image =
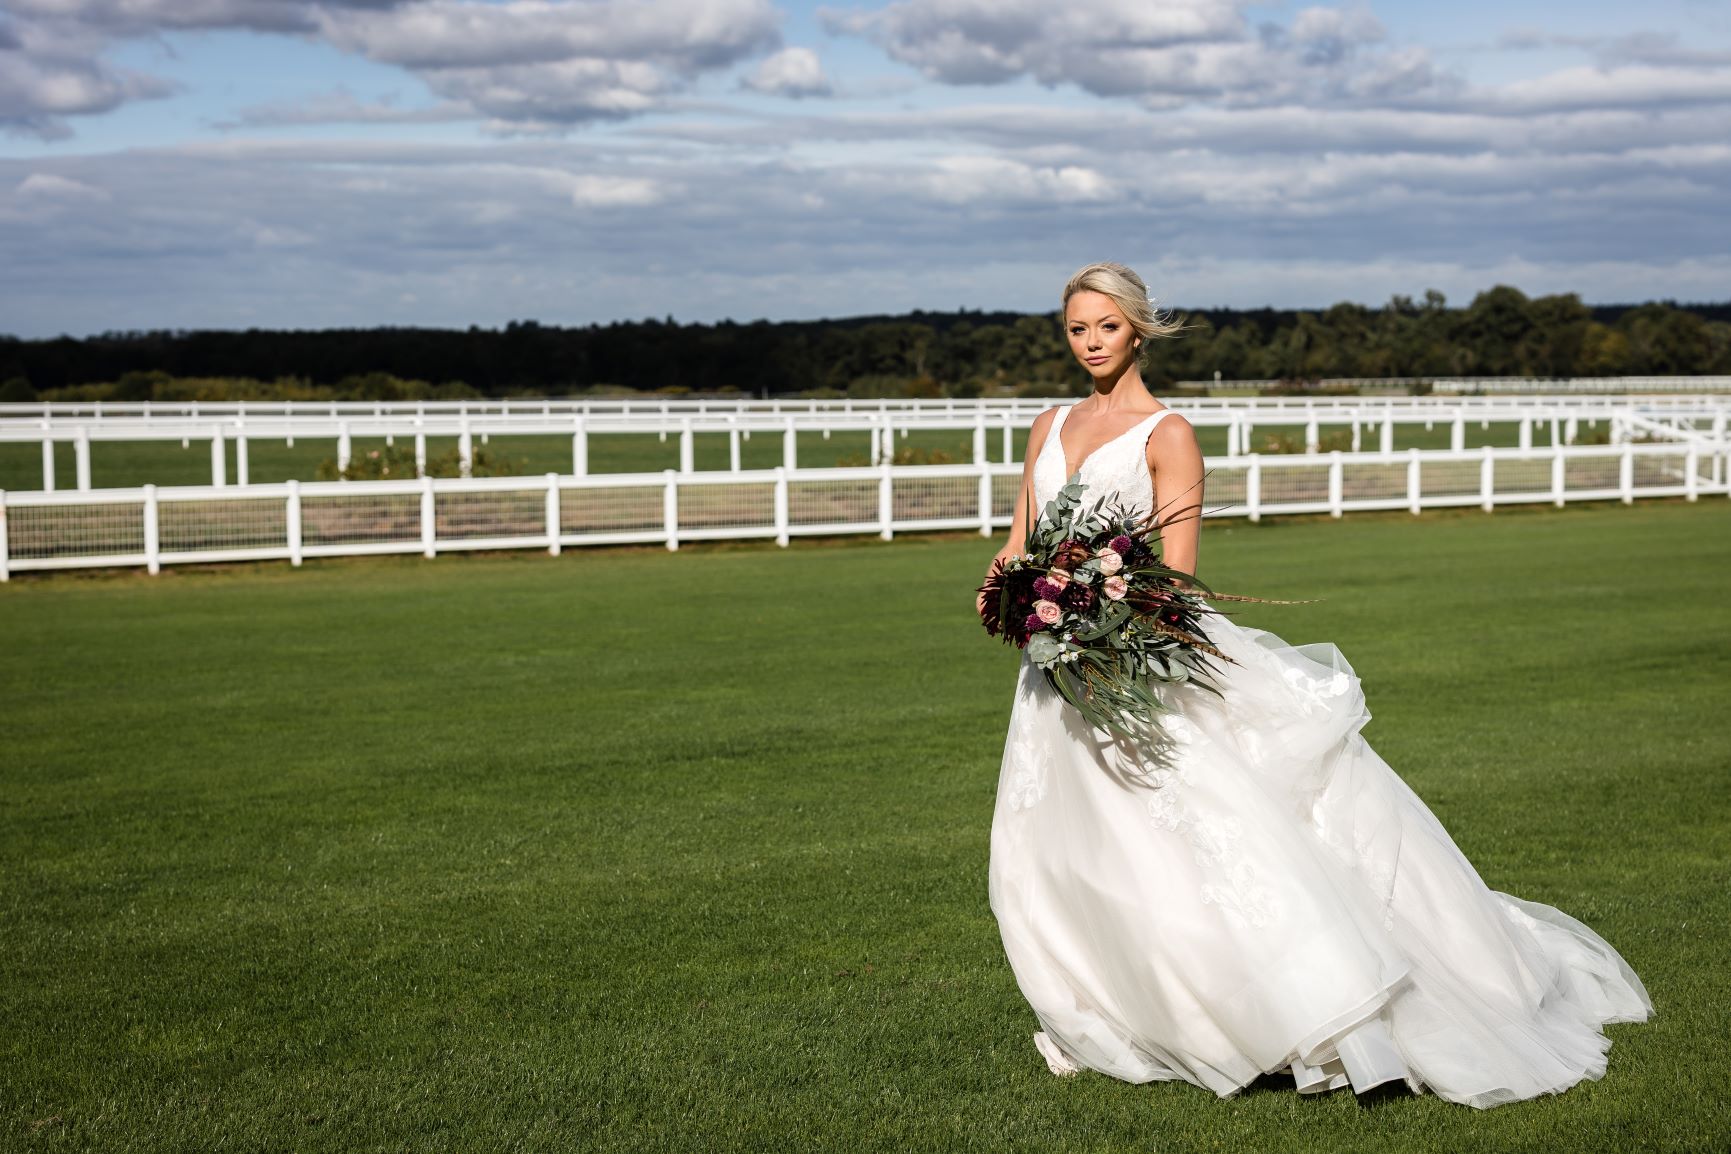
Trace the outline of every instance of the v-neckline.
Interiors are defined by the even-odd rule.
[[[1066,470],[1066,479],[1078,475],[1087,462],[1100,452],[1132,433],[1150,418],[1155,418],[1170,410],[1165,406],[1149,414],[1119,434],[1101,443],[1082,457],[1073,470],[1070,466],[1070,456],[1062,438],[1063,431],[1067,424],[1068,413],[1076,406],[1072,405],[1064,410],[1064,419],[1058,427],[1055,438],[1059,452]]]

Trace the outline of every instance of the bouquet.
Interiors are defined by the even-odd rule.
[[[1216,596],[1192,576],[1162,564],[1154,516],[1139,520],[1117,505],[1086,501],[1084,484],[1072,477],[1029,530],[1022,554],[995,561],[983,587],[982,622],[989,633],[1025,650],[1059,694],[1094,727],[1134,739],[1151,738],[1158,729],[1158,715],[1167,708],[1156,687],[1188,682],[1218,695],[1213,661],[1232,661],[1208,640],[1202,618],[1213,611],[1201,595]]]

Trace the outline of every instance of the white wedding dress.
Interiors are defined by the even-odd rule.
[[[1016,980],[1043,1028],[1034,1041],[1055,1074],[1090,1068],[1133,1083],[1181,1078],[1226,1097],[1266,1072],[1290,1071],[1299,1090],[1365,1089],[1393,1080],[1480,1108],[1559,1091],[1606,1070],[1606,1022],[1645,1020],[1652,1006],[1640,980],[1613,948],[1583,924],[1554,909],[1489,890],[1431,812],[1359,735],[1369,716],[1358,678],[1333,644],[1288,645],[1273,634],[1209,615],[1209,638],[1234,661],[1218,679],[1223,699],[1187,685],[1169,690],[1168,746],[1129,749],[1088,728],[1024,657],[1004,752],[991,836],[990,900]],[[1153,505],[1144,447],[1163,409],[1083,461],[1081,480],[1140,512]],[[1035,497],[1042,509],[1066,481],[1060,409],[1034,467]]]

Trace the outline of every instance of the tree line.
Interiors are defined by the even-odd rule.
[[[359,399],[564,394],[611,391],[889,396],[1061,393],[1086,388],[1063,339],[1058,315],[964,310],[814,321],[687,323],[650,319],[569,328],[517,320],[499,329],[372,328],[368,329],[110,332],[81,338],[24,339],[0,336],[0,399],[213,399],[353,397]],[[1297,385],[1330,377],[1577,376],[1731,374],[1731,304],[1584,305],[1577,294],[1530,297],[1514,287],[1497,286],[1454,308],[1434,289],[1417,298],[1396,295],[1380,308],[1344,302],[1322,310],[1202,309],[1179,313],[1184,333],[1156,349],[1145,375],[1156,389],[1184,380],[1276,379]]]

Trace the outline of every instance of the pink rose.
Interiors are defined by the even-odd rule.
[[[1100,570],[1103,574],[1110,575],[1118,573],[1123,568],[1123,560],[1121,554],[1107,547],[1096,554]]]
[[[1062,610],[1058,605],[1050,601],[1042,599],[1035,602],[1033,607],[1034,613],[1045,625],[1054,625],[1062,618]]]
[[[1123,598],[1128,590],[1127,580],[1121,576],[1114,575],[1106,578],[1103,583],[1102,590],[1107,598],[1115,601]]]
[[[1046,575],[1046,579],[1058,588],[1061,593],[1071,582],[1071,574],[1066,570],[1053,567]]]

